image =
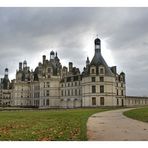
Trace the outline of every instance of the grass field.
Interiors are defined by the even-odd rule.
[[[143,108],[135,109],[128,111],[124,112],[124,115],[131,118],[142,121],[147,122],[148,122],[148,107]]]
[[[107,110],[108,109],[102,109],[96,108],[94,109],[86,109],[64,110],[46,110],[38,111],[34,110],[28,111],[6,111],[0,112],[0,140],[2,141],[6,141],[10,140],[15,141],[34,141],[34,140],[38,141],[59,140],[59,141],[66,140],[87,140],[86,133],[86,123],[89,116],[97,112],[99,112]]]

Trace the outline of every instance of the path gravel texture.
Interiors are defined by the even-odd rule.
[[[97,113],[89,117],[87,124],[87,136],[89,141],[148,141],[148,123],[146,123],[132,119],[129,118],[123,115],[123,112],[132,109],[122,109],[118,110],[108,111],[105,112]]]

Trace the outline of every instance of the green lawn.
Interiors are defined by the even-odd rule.
[[[124,115],[131,118],[142,121],[147,122],[148,122],[148,107],[144,107],[144,108],[135,109],[128,111],[124,112]]]
[[[16,141],[20,140],[27,141],[41,140],[45,141],[50,140],[87,140],[86,133],[86,123],[88,119],[89,116],[97,112],[99,112],[107,110],[108,109],[102,109],[96,108],[94,109],[86,109],[64,110],[45,110],[39,111],[35,110],[29,111],[6,111],[0,112],[0,140],[2,141],[6,140],[5,141],[9,140]]]

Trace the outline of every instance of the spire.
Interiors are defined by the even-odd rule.
[[[87,67],[90,63],[89,58],[90,57],[87,57],[86,64]]]
[[[93,58],[91,62],[90,61],[90,66],[93,65],[97,66],[97,67],[101,65],[105,68],[105,74],[108,75],[113,76],[113,74],[111,70],[108,66],[101,54],[101,40],[98,38],[97,37],[94,41],[95,47],[95,53]]]

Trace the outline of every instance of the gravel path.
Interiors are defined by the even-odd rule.
[[[126,117],[122,114],[124,111],[130,110],[132,109],[119,109],[121,110],[108,111],[94,114],[88,119],[87,126],[87,134],[88,140],[93,141],[148,141],[148,123],[146,123],[128,118]]]

